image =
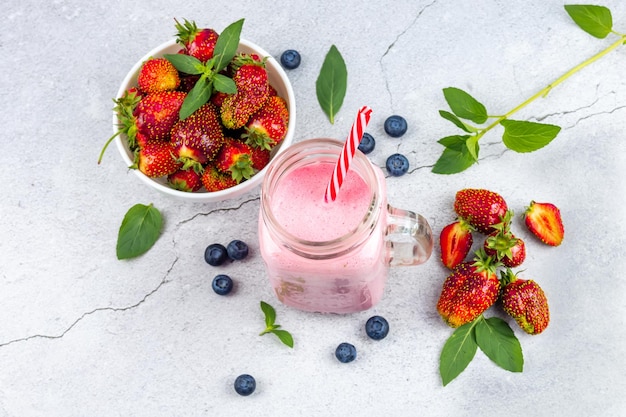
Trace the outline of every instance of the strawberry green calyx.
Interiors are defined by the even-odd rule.
[[[508,284],[515,282],[518,279],[516,274],[509,268],[504,269],[506,270],[500,271],[500,283],[503,290]]]
[[[502,263],[494,257],[488,255],[482,247],[475,252],[475,254],[472,265],[476,270],[477,273],[483,273],[489,276],[495,276],[497,271],[498,267],[502,266]]]
[[[259,66],[265,68],[268,57],[260,57],[256,55],[244,54],[245,53],[240,53],[235,56],[231,62],[231,66],[234,71],[238,70],[241,67],[245,65],[254,65]]]
[[[137,133],[136,120],[133,111],[141,99],[141,94],[135,89],[131,89],[126,91],[125,91],[122,97],[113,100],[116,105],[114,106],[113,111],[118,115],[118,131],[106,141],[99,156],[98,163],[99,165],[101,163],[104,153],[112,141],[121,134],[125,134],[127,136],[130,149],[134,151],[137,147],[136,138]]]
[[[188,21],[187,19],[183,19],[183,25],[175,18],[175,27],[177,31],[176,37],[176,41],[182,45],[186,46],[188,42],[194,39],[195,37],[200,31],[194,21]]]
[[[510,232],[508,233],[498,232],[488,236],[486,240],[485,248],[492,251],[497,259],[513,258],[512,250],[518,243],[519,239],[514,237]]]
[[[232,165],[231,164],[230,170],[232,174],[232,178],[238,183],[244,180],[250,179],[255,173],[255,172],[252,166],[252,162],[249,155],[246,154],[239,157],[237,161]]]

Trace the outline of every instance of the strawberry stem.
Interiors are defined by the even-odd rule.
[[[100,164],[102,160],[104,154],[106,150],[109,145],[119,134],[123,132],[122,128],[121,130],[120,128],[114,135],[108,139],[101,151],[98,160],[98,164]]]

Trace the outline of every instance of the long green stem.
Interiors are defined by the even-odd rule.
[[[479,131],[479,137],[480,137],[506,119],[538,98],[547,96],[552,89],[580,70],[601,58],[626,42],[626,35],[621,34],[619,40],[615,42],[605,49],[572,68],[543,89],[539,91],[529,98],[503,115],[497,117],[494,122]]]

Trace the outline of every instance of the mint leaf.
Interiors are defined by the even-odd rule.
[[[276,313],[274,308],[270,305],[263,301],[261,301],[260,304],[262,310],[265,316],[265,322],[267,327],[269,328],[273,326],[276,318]]]
[[[244,20],[243,18],[226,27],[219,36],[215,45],[213,59],[215,60],[214,73],[218,73],[228,65],[235,55],[240,41],[240,36]]]
[[[265,316],[265,320],[266,328],[259,334],[260,336],[264,335],[268,333],[273,333],[278,337],[280,341],[289,347],[293,348],[293,344],[294,344],[292,335],[288,332],[284,330],[278,330],[282,326],[275,324],[276,314],[275,309],[267,303],[261,300],[260,305],[262,310]]]
[[[159,237],[161,230],[163,221],[160,212],[152,204],[147,205],[137,204],[130,208],[125,215],[119,230],[116,251],[118,259],[128,259],[136,257],[146,252],[152,247]]]
[[[447,148],[448,148],[460,151],[467,148],[466,141],[471,136],[467,135],[454,135],[452,136],[444,137],[437,142],[442,145]]]
[[[469,140],[470,136],[449,136],[438,141],[446,147],[442,154],[432,169],[432,173],[443,174],[452,174],[462,172],[478,161],[477,159],[479,148],[477,136],[474,143],[476,156],[472,155],[467,143]]]
[[[559,126],[525,121],[508,120],[504,119],[500,123],[505,129],[503,136],[503,143],[510,149],[522,153],[531,152],[539,149],[547,145],[557,136],[561,129]]]
[[[288,332],[284,330],[277,330],[275,329],[271,331],[274,334],[281,340],[281,342],[290,347],[293,348],[294,343],[292,335]]]
[[[488,118],[488,115],[485,106],[472,97],[471,95],[460,89],[452,87],[448,87],[443,89],[444,96],[453,113],[460,118],[471,120],[476,123],[481,124],[485,122]]]
[[[205,75],[202,75],[184,100],[179,113],[179,117],[181,120],[186,118],[192,114],[209,100],[212,93],[212,85]]]
[[[475,328],[475,336],[477,344],[485,354],[485,355],[502,368],[512,372],[523,372],[523,356],[521,346],[513,331],[505,321],[497,317],[492,317],[488,319],[480,319]]]
[[[444,110],[440,110],[439,113],[441,117],[451,122],[458,127],[466,132],[471,133],[472,131],[469,127],[464,124],[458,117],[451,113]]]
[[[237,90],[235,82],[230,78],[222,74],[215,74],[213,81],[213,86],[217,91],[228,94],[236,94]]]
[[[196,58],[188,55],[180,54],[165,54],[164,57],[165,58],[174,65],[175,68],[180,71],[187,74],[191,74],[195,75],[203,73],[205,68],[202,62]]]
[[[331,124],[334,124],[334,116],[339,110],[343,103],[347,88],[347,69],[343,58],[335,45],[332,45],[325,58],[316,82],[316,92],[318,101],[321,107],[328,117]]]
[[[612,30],[613,25],[611,11],[607,8],[603,6],[589,5],[564,5],[564,8],[577,25],[586,32],[597,38],[605,38]]]
[[[477,349],[477,345],[474,334],[474,328],[478,319],[457,328],[451,336],[447,340],[442,350],[440,357],[440,374],[442,378],[443,385],[445,386],[454,379],[464,370],[474,357]]]
[[[479,148],[478,141],[480,137],[479,135],[472,135],[467,139],[466,144],[469,153],[476,162],[478,160],[478,156]]]

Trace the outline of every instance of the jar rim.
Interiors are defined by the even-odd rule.
[[[370,188],[370,203],[363,217],[358,223],[356,227],[345,234],[334,239],[322,241],[313,241],[302,239],[287,230],[278,222],[271,209],[271,197],[273,188],[279,181],[281,176],[294,169],[317,162],[322,158],[332,163],[337,162],[344,142],[329,138],[317,138],[304,140],[293,145],[273,159],[269,166],[262,184],[260,199],[262,221],[270,233],[278,237],[282,244],[293,252],[301,256],[313,259],[324,259],[337,257],[349,252],[364,244],[375,229],[380,214],[382,193],[381,185],[371,163],[367,157],[358,150],[355,154],[350,166],[350,170],[356,170]]]

